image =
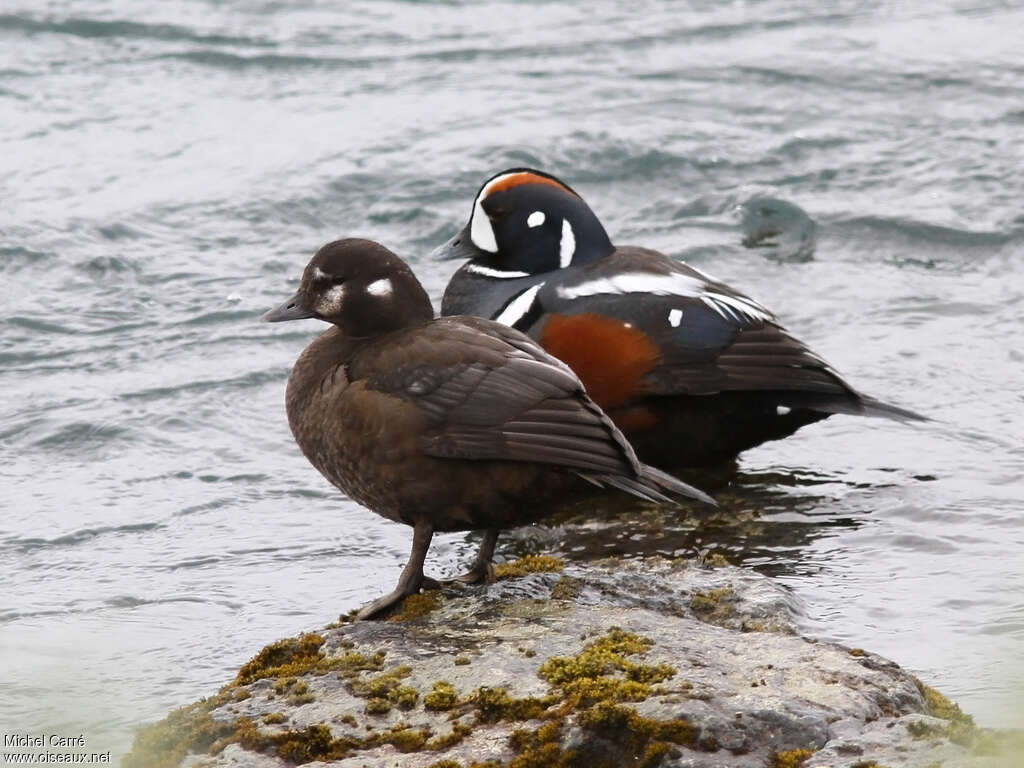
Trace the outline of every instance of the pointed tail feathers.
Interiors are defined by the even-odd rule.
[[[933,420],[910,410],[886,403],[869,396],[861,395],[862,408],[861,413],[866,416],[887,418],[903,422],[927,422]]]
[[[698,489],[683,482],[669,474],[650,466],[640,464],[640,478],[629,478],[624,476],[607,474],[577,473],[586,480],[601,485],[606,485],[637,497],[653,502],[678,505],[678,501],[667,494],[694,499],[716,507],[718,503],[711,497]]]

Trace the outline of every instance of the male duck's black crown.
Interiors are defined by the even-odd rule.
[[[600,221],[586,203],[570,187],[551,175],[530,168],[511,168],[494,175],[483,184],[474,200],[469,221],[462,231],[436,252],[442,258],[471,260],[477,272],[486,276],[515,278],[588,263],[608,255],[614,248]]]
[[[299,290],[293,297],[263,316],[264,321],[275,322],[314,317],[335,324],[348,337],[370,337],[427,322],[434,316],[428,295],[405,262],[379,243],[364,239],[348,238],[331,242],[319,249],[304,271]]]

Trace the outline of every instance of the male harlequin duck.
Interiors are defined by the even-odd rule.
[[[666,468],[717,464],[763,442],[788,436],[801,427],[840,412],[903,420],[926,420],[917,414],[858,393],[822,359],[784,329],[770,310],[726,284],[659,252],[639,247],[613,245],[597,216],[572,188],[547,173],[516,167],[493,176],[478,191],[467,226],[434,254],[469,260],[453,276],[443,296],[442,315],[471,314],[491,318],[528,334],[579,374],[589,396],[605,410],[630,441],[641,460]]]
[[[606,485],[651,501],[668,502],[667,492],[714,503],[707,495],[658,470],[640,464],[624,436],[586,394],[573,372],[527,337],[503,324],[475,317],[434,318],[429,298],[408,266],[385,247],[369,240],[343,239],[321,247],[306,268],[296,295],[263,317],[271,322],[315,317],[333,324],[300,355],[288,382],[286,400],[289,425],[304,455],[332,484],[379,515],[414,527],[413,551],[394,591],[364,608],[358,615],[364,619],[386,610],[424,585],[423,564],[434,531],[486,530],[486,536],[471,570],[461,580],[474,583],[486,577],[500,529],[531,523],[553,512],[557,504]]]

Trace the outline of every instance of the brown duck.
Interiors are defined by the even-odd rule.
[[[379,515],[414,527],[412,553],[394,591],[364,607],[357,616],[367,619],[386,610],[434,580],[424,578],[423,563],[434,532],[482,529],[486,535],[471,569],[460,580],[473,583],[486,578],[500,529],[531,523],[555,511],[559,504],[608,486],[651,501],[669,502],[668,493],[714,503],[710,497],[669,475],[640,463],[623,435],[586,393],[573,371],[520,332],[484,318],[456,316],[435,319],[429,298],[409,267],[387,248],[366,239],[344,239],[322,246],[305,269],[297,294],[262,318],[274,322],[314,317],[333,324],[300,355],[288,382],[286,400],[289,425],[305,457],[335,486]]]

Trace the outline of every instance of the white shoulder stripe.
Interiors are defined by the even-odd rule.
[[[512,327],[527,314],[533,305],[537,294],[544,285],[543,281],[523,291],[502,310],[493,320]]]
[[[676,296],[698,299],[726,320],[735,321],[751,320],[774,321],[774,316],[756,301],[743,297],[730,295],[712,290],[708,282],[699,278],[683,274],[657,274],[638,272],[621,274],[587,281],[576,285],[560,286],[555,290],[560,298],[573,299],[596,295],[646,293],[661,296]]]
[[[699,297],[706,285],[703,281],[681,274],[672,274],[664,275],[640,272],[625,273],[587,281],[576,285],[560,286],[556,289],[560,298],[572,299],[595,295],[608,294],[649,293],[657,295],[676,295],[695,298]]]

